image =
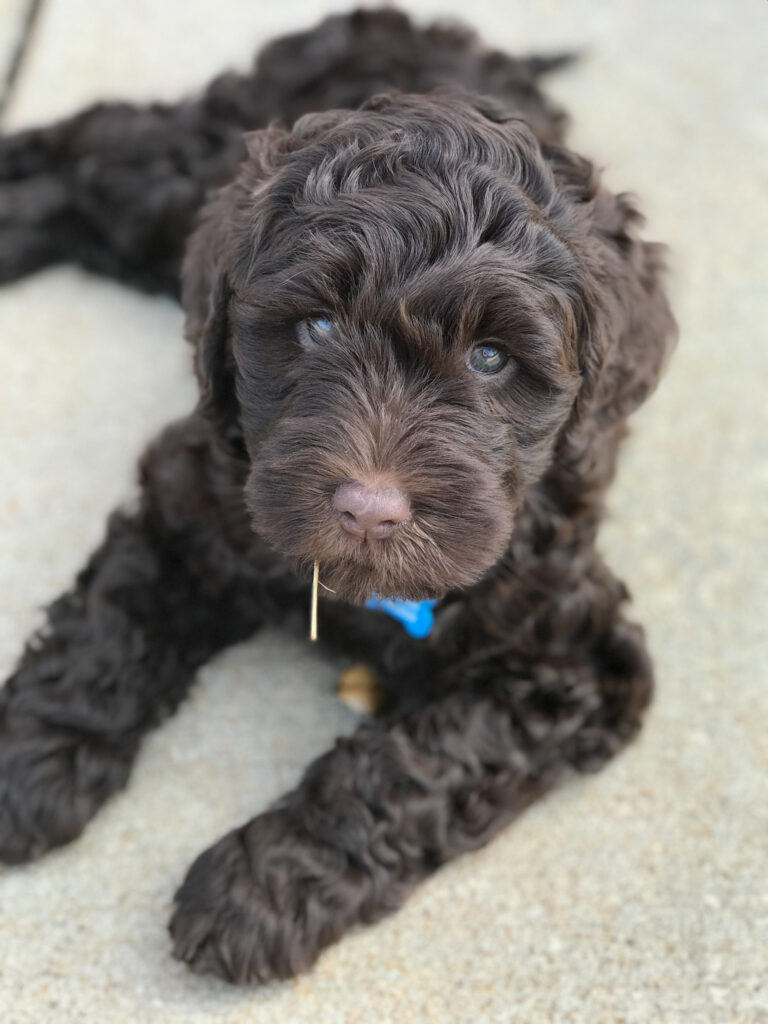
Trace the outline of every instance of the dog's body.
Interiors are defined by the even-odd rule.
[[[385,711],[312,765],[297,789],[198,858],[179,892],[172,927],[177,954],[194,966],[241,982],[287,976],[308,966],[345,928],[397,908],[414,884],[452,856],[480,845],[567,771],[596,769],[635,734],[652,691],[652,673],[640,630],[621,617],[626,591],[595,553],[595,537],[626,419],[655,387],[675,329],[659,280],[659,251],[635,238],[633,206],[602,189],[590,165],[561,147],[562,116],[543,100],[533,80],[538,65],[482,52],[465,33],[415,29],[394,11],[332,19],[313,32],[273,44],[251,77],[218,79],[199,102],[149,111],[107,106],[51,129],[3,141],[4,191],[18,196],[16,220],[0,226],[0,272],[8,277],[65,256],[150,289],[176,290],[183,241],[210,190],[232,178],[242,158],[242,130],[332,107],[343,107],[253,134],[238,176],[206,210],[185,257],[183,298],[201,386],[200,408],[160,436],[143,459],[141,508],[112,516],[106,540],[68,594],[55,603],[3,694],[0,709],[0,859],[21,862],[77,835],[106,798],[125,783],[143,734],[178,705],[203,661],[270,621],[306,629],[311,563],[336,594],[321,598],[320,637],[374,667],[387,697]],[[435,627],[426,639],[414,639],[393,619],[360,606],[373,593],[437,599]],[[370,96],[393,87],[418,94],[452,80],[496,99],[441,89],[426,96]],[[129,160],[134,145],[149,153],[146,164]]]

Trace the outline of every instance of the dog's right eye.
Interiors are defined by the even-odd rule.
[[[467,364],[473,371],[485,374],[495,374],[501,371],[509,361],[509,356],[499,348],[489,344],[476,345],[467,358]]]
[[[306,347],[322,343],[334,334],[335,326],[332,320],[327,317],[312,317],[301,321],[298,326],[298,333],[300,342]]]

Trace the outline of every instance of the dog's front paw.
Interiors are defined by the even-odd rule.
[[[358,917],[367,886],[363,874],[350,868],[346,855],[309,837],[280,810],[268,812],[227,835],[196,860],[176,896],[176,909],[170,924],[175,955],[199,973],[212,973],[239,985],[289,977],[310,968],[323,948],[337,939]]]
[[[16,864],[35,859],[50,849],[73,840],[111,793],[125,784],[130,768],[130,760],[121,756],[106,743],[101,744],[89,737],[76,736],[29,718],[10,729],[0,705],[0,863]]]

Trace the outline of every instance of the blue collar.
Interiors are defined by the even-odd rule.
[[[366,601],[366,607],[384,612],[400,622],[411,637],[422,639],[428,636],[432,630],[434,623],[434,614],[433,610],[438,601],[428,600],[416,601],[391,598],[380,598],[373,596]]]

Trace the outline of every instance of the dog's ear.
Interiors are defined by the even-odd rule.
[[[555,202],[560,214],[555,223],[564,234],[575,238],[583,271],[584,291],[578,312],[577,349],[581,383],[571,415],[556,445],[555,470],[564,474],[564,487],[572,489],[577,478],[583,487],[602,487],[613,474],[615,445],[602,443],[605,437],[623,433],[625,420],[653,393],[677,339],[677,331],[665,290],[664,248],[638,238],[638,229],[644,221],[630,196],[613,194],[602,184],[595,168],[587,161],[558,145],[542,149],[555,177],[558,193]]]
[[[598,171],[586,160],[560,146],[544,147],[544,153],[554,173],[560,196],[566,200],[566,206],[581,212],[588,224],[588,238],[580,248],[587,279],[585,301],[578,329],[579,363],[583,381],[576,405],[577,419],[592,418],[604,427],[626,419],[654,391],[678,336],[664,286],[665,272],[665,247],[644,241],[636,234],[644,222],[630,195],[612,193],[602,185]]]
[[[602,191],[595,202],[595,228],[599,234],[601,254],[595,272],[598,281],[597,300],[593,306],[590,347],[592,363],[588,390],[583,391],[578,406],[582,419],[590,424],[593,432],[624,430],[623,423],[653,394],[677,341],[677,326],[671,311],[665,287],[665,247],[638,239],[635,229],[643,221],[628,197]]]
[[[232,186],[228,186],[203,212],[198,225],[188,244],[182,272],[182,303],[185,314],[185,335],[195,348],[195,366],[200,392],[198,408],[216,427],[219,435],[230,444],[237,443],[239,431],[231,349],[229,343],[228,309],[231,295],[229,266],[233,205]]]
[[[654,391],[677,341],[677,326],[670,307],[666,289],[666,247],[637,238],[637,230],[645,223],[631,196],[624,194],[615,195],[601,188],[594,203],[594,228],[602,244],[602,254],[596,272],[600,280],[600,292],[606,298],[598,307],[598,331],[601,336],[601,355],[594,382],[592,397],[593,414],[603,423],[610,424],[626,420]]]
[[[214,425],[220,438],[232,449],[243,451],[243,443],[235,381],[235,368],[230,335],[229,312],[236,271],[237,251],[249,229],[257,235],[257,219],[253,213],[253,201],[260,187],[267,183],[273,172],[277,155],[283,149],[288,133],[278,128],[269,128],[245,136],[248,155],[235,182],[221,190],[213,201],[205,207],[188,245],[182,271],[182,303],[185,314],[185,335],[195,348],[195,365],[200,393],[198,408]],[[252,244],[259,244],[255,236]]]

